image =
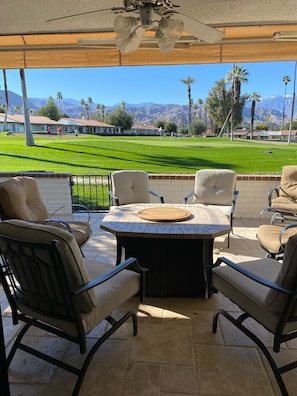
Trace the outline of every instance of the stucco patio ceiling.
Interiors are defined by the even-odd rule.
[[[4,0],[1,5],[0,22],[0,69],[23,68],[52,68],[75,67],[153,65],[194,64],[274,61],[285,60],[297,60],[297,32],[297,0],[172,0],[172,4],[180,6],[179,10],[184,14],[224,33],[224,37],[221,41],[210,44],[198,40],[184,32],[173,50],[166,54],[160,53],[152,31],[147,31],[138,50],[130,53],[121,53],[115,45],[113,27],[114,13],[110,11],[95,12],[99,10],[123,6],[123,0],[28,0],[24,1],[14,0]],[[293,39],[282,41],[275,40],[275,36],[282,31],[293,32]],[[96,38],[96,44],[87,44],[84,39]],[[55,20],[56,18],[83,13],[83,15]]]

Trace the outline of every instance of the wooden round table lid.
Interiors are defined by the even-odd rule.
[[[187,210],[181,208],[167,207],[156,207],[152,208],[148,208],[144,209],[139,212],[138,211],[138,216],[146,220],[153,221],[161,221],[159,222],[165,221],[163,222],[170,221],[184,221],[190,218],[191,217],[191,213]]]

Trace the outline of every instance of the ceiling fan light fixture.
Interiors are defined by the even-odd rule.
[[[139,25],[137,18],[133,17],[125,17],[121,15],[118,15],[114,20],[114,30],[117,36],[118,36],[123,40],[128,39],[132,33],[136,30]]]
[[[173,49],[177,40],[179,39],[183,31],[183,21],[179,19],[162,18],[160,21],[159,26],[155,34],[155,37],[159,47],[161,53],[167,53]]]
[[[119,48],[122,53],[127,53],[136,51],[139,47],[144,33],[144,31],[140,26],[138,29],[131,33],[129,37],[124,39],[119,36],[116,36],[115,41],[116,46]]]

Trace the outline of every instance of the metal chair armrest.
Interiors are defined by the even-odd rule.
[[[160,199],[161,203],[164,203],[164,197],[157,193],[151,190],[149,190],[149,193],[154,196]]]
[[[87,221],[89,222],[91,217],[91,213],[88,207],[84,205],[80,204],[72,204],[68,205],[64,205],[60,206],[56,209],[50,214],[50,218],[60,211],[61,209],[66,208],[70,208],[68,207],[74,208],[78,208],[82,210],[87,213]]]
[[[141,301],[144,301],[145,281],[145,274],[148,270],[148,269],[140,266],[136,258],[130,257],[120,264],[116,266],[111,270],[105,274],[97,278],[92,280],[77,288],[69,291],[74,296],[78,295],[103,283],[107,281],[116,275],[123,270],[127,269],[132,267],[135,271],[140,273],[142,279],[141,296]]]
[[[274,192],[277,197],[279,196],[280,184],[279,186],[270,188],[268,192],[268,204],[270,208],[271,204],[271,203]]]
[[[111,191],[108,191],[109,196],[111,197],[114,202],[115,202],[116,206],[120,206],[120,202],[118,197],[114,195]]]
[[[232,205],[231,214],[234,214],[235,212],[236,203],[238,198],[239,192],[238,190],[235,190],[234,193],[232,200]]]
[[[288,229],[295,228],[297,228],[297,224],[295,223],[293,223],[283,227],[279,234],[279,240],[281,245],[283,246],[285,245],[282,241],[282,239]],[[297,233],[297,230],[296,231]]]
[[[184,198],[184,204],[186,204],[188,200],[194,193],[194,189],[188,193]]]

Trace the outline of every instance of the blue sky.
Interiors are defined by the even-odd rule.
[[[190,76],[196,78],[196,82],[192,86],[192,97],[195,102],[200,98],[204,100],[208,95],[209,90],[214,86],[215,81],[225,77],[232,68],[234,64],[220,64],[218,65],[196,65],[129,67],[109,67],[76,69],[26,69],[25,71],[28,97],[43,98],[50,96],[56,97],[58,91],[62,92],[63,98],[86,99],[90,96],[95,104],[103,104],[108,106],[120,103],[124,101],[131,104],[146,103],[150,102],[160,104],[187,104],[187,86],[179,81]],[[295,61],[288,62],[252,63],[236,64],[245,68],[249,73],[248,77],[249,81],[242,86],[242,93],[258,92],[262,98],[269,96],[284,94],[284,85],[282,78],[286,75],[290,76],[291,80],[287,87],[287,94],[292,95]],[[8,89],[21,95],[21,88],[18,70],[7,70]],[[0,76],[0,89],[3,89],[3,82]]]

